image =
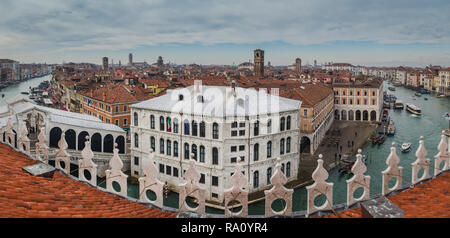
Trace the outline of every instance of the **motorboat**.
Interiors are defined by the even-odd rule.
[[[388,127],[387,131],[387,135],[389,136],[393,136],[395,133],[395,129],[396,129],[392,121],[391,122]]]
[[[440,94],[435,97],[439,98],[442,98],[447,97],[443,94]]]
[[[415,96],[420,97],[422,96],[422,94],[418,92],[417,93],[416,91]]]
[[[408,104],[407,103],[406,108],[409,112],[417,115],[421,115],[421,108],[420,108],[417,106],[413,104]]]
[[[402,152],[409,152],[411,149],[411,143],[406,142],[402,144],[401,147]]]
[[[396,100],[395,104],[394,105],[394,109],[404,109],[404,105],[401,100]]]
[[[396,91],[395,87],[388,87],[388,89],[392,91]]]

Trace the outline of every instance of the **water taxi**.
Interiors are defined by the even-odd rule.
[[[388,89],[392,91],[396,91],[395,87],[388,87]]]
[[[396,100],[395,104],[394,105],[394,109],[404,109],[404,105],[401,100]]]
[[[409,152],[411,149],[411,143],[406,142],[402,144],[401,147],[402,152]]]
[[[407,103],[406,108],[409,112],[417,115],[421,115],[421,108],[420,108],[413,104],[408,104]]]
[[[422,96],[422,94],[418,92],[417,93],[416,91],[415,96],[420,97]]]

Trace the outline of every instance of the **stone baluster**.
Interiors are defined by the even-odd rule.
[[[320,211],[327,210],[331,210],[333,203],[333,183],[325,182],[329,175],[325,168],[323,166],[323,155],[319,153],[318,165],[314,172],[312,173],[312,177],[315,182],[311,185],[306,187],[307,191],[308,200],[307,201],[307,216],[315,212]],[[319,207],[315,206],[314,202],[315,198],[320,195],[324,195],[326,199],[323,205]]]
[[[447,140],[445,135],[445,131],[442,131],[441,139],[439,145],[437,146],[438,152],[434,157],[435,159],[434,177],[443,171],[444,171],[448,170],[450,166],[450,154],[448,150],[447,152],[448,147]],[[443,161],[444,165],[442,169],[440,169],[440,166]]]
[[[411,164],[412,168],[412,181],[411,179],[412,184],[416,184],[421,181],[427,179],[430,175],[429,176],[430,159],[426,158],[425,158],[427,154],[427,151],[424,145],[423,136],[420,137],[419,146],[416,152],[416,154],[417,160]],[[423,175],[419,178],[418,176],[419,172],[422,168],[424,170]]]
[[[48,152],[49,148],[47,144],[46,145],[45,134],[45,129],[46,128],[42,127],[38,136],[38,141],[36,144],[36,159],[37,159],[42,162],[48,164],[48,158],[49,160]],[[42,158],[41,159],[40,153],[42,152],[44,157]]]
[[[241,172],[242,168],[240,165],[237,165],[234,173],[231,177],[231,187],[224,190],[225,206],[225,217],[241,217],[245,218],[248,217],[248,190],[245,189],[247,185],[247,180],[244,174]],[[229,207],[229,203],[234,201],[239,202],[242,207],[239,211],[233,212]]]
[[[8,120],[6,126],[5,134],[6,144],[14,148],[15,146],[15,137],[16,133],[13,130],[13,125],[11,121],[11,118],[8,118]]]
[[[81,153],[82,158],[79,162],[79,177],[80,181],[84,181],[89,183],[94,186],[97,186],[97,165],[93,162],[94,154],[91,149],[91,147],[88,136],[86,136],[85,146]]]
[[[106,175],[106,188],[109,192],[114,193],[120,195],[124,197],[127,197],[127,180],[128,176],[122,172],[123,164],[122,160],[119,156],[119,151],[117,148],[118,144],[116,143],[114,144],[113,157],[109,160],[110,169],[105,171]],[[114,182],[118,184],[119,185],[118,189],[113,186]]]
[[[281,159],[277,157],[276,171],[270,179],[273,186],[270,190],[264,190],[265,196],[265,217],[282,216],[292,216],[292,201],[293,189],[288,189],[283,185],[287,182],[287,178],[281,170]],[[281,199],[285,201],[285,208],[279,212],[272,210],[272,204],[276,199]]]
[[[368,200],[370,197],[370,176],[363,175],[367,169],[365,165],[362,160],[362,151],[360,148],[356,157],[356,161],[351,170],[354,175],[351,179],[346,180],[347,184],[347,206],[350,206],[357,202]],[[354,192],[359,188],[363,188],[363,194],[358,198],[354,198]]]
[[[391,151],[385,163],[389,166],[383,171],[382,172],[382,195],[385,195],[400,188],[402,184],[402,170],[403,168],[398,166],[400,159],[396,153],[395,142],[392,143]],[[396,184],[391,188],[389,188],[389,181],[393,178],[397,179],[396,180]]]
[[[163,205],[163,193],[164,183],[160,181],[157,177],[159,173],[158,172],[157,168],[154,163],[153,157],[155,152],[152,150],[149,155],[148,162],[144,166],[143,170],[144,174],[144,177],[140,177],[139,180],[140,201],[146,203],[150,203],[156,206],[161,208]],[[153,201],[146,194],[148,190],[149,190],[155,193],[156,197]]]
[[[60,139],[58,143],[58,148],[60,148],[56,151],[55,160],[55,167],[60,170],[67,174],[70,174],[70,156],[67,152],[68,145],[65,139],[65,132],[63,132]]]
[[[190,160],[189,167],[184,175],[185,182],[179,185],[179,205],[180,203],[179,211],[182,212],[186,211],[191,212],[195,212],[201,215],[205,213],[205,190],[200,188],[198,184],[200,178],[200,174],[196,170],[194,166],[195,163],[194,160]],[[186,197],[192,197],[197,200],[198,206],[194,208],[188,205],[186,201]]]
[[[30,141],[31,141],[28,137],[28,132],[26,126],[22,124],[21,128],[20,129],[20,135],[18,139],[18,147],[20,151],[28,155],[32,155],[30,153]]]

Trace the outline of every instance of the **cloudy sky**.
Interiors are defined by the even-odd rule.
[[[292,64],[297,56],[312,64],[315,58],[319,63],[332,61],[366,65],[383,66],[407,65],[416,66],[435,64],[450,66],[450,1],[446,0],[284,0],[143,0],[124,1],[114,0],[2,0],[0,10],[0,58],[9,58],[28,63],[35,62],[60,63],[64,61],[101,63],[101,57],[107,56],[116,63],[120,60],[125,64],[128,60],[128,53],[133,53],[135,61],[155,62],[160,54],[165,61],[180,64],[188,63],[209,64],[237,64],[251,59],[255,48],[265,49],[265,59],[275,65]]]

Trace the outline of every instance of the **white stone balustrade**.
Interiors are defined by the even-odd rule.
[[[65,139],[65,133],[63,132],[59,141],[58,144],[59,149],[56,151],[55,162],[55,168],[56,168],[63,171],[64,173],[69,174],[70,174],[70,156],[67,152],[68,145]]]
[[[148,163],[144,165],[143,172],[145,176],[139,178],[140,195],[139,197],[140,201],[146,203],[150,203],[158,207],[163,207],[163,193],[164,183],[160,181],[157,177],[159,173],[154,163],[153,157],[154,155],[154,151],[151,151],[149,155]],[[148,190],[152,191],[156,196],[155,200],[151,200],[146,194]]]
[[[362,160],[362,151],[360,148],[356,157],[356,161],[351,170],[354,175],[351,179],[346,180],[347,184],[347,206],[350,206],[357,202],[368,200],[370,197],[370,176],[363,175],[367,170],[366,166]],[[355,198],[354,195],[355,191],[359,188],[363,188],[363,194],[359,198]]]
[[[195,212],[201,215],[205,213],[205,190],[200,188],[198,184],[200,178],[200,174],[195,170],[195,164],[194,160],[190,160],[190,164],[187,170],[184,175],[185,182],[179,185],[179,211],[182,212],[188,211],[189,212]],[[192,207],[188,205],[185,198],[192,197],[196,199],[198,206],[196,207]]]
[[[439,145],[437,146],[438,152],[434,157],[435,158],[434,175],[435,176],[442,172],[450,169],[450,151],[448,151],[448,148],[447,139],[444,133],[446,131],[442,131],[441,139]],[[440,167],[441,163],[444,163],[442,170]]]
[[[127,197],[127,180],[128,176],[122,172],[123,164],[123,163],[119,156],[119,151],[117,147],[117,143],[114,144],[113,157],[109,160],[110,169],[106,171],[106,189],[110,192],[120,195],[124,197]],[[116,187],[119,186],[118,188],[114,188],[113,184],[117,182]]]
[[[9,117],[6,125],[5,136],[5,137],[7,145],[8,145],[13,148],[15,147],[15,137],[16,133],[13,130],[13,125],[10,118]]]
[[[20,129],[20,134],[18,140],[18,149],[22,152],[30,156],[31,155],[30,150],[30,140],[28,137],[28,132],[26,127],[23,123]]]
[[[320,211],[327,210],[331,210],[333,205],[333,183],[325,182],[329,175],[325,168],[323,166],[323,155],[319,153],[318,165],[314,172],[312,173],[312,177],[315,182],[311,185],[306,187],[308,199],[307,200],[307,216],[315,212]],[[318,195],[324,195],[326,199],[322,206],[318,207],[314,204],[314,201]]]
[[[243,168],[239,165],[237,165],[234,173],[231,177],[231,187],[224,190],[225,210],[225,218],[232,217],[241,217],[245,218],[248,217],[248,190],[244,190],[248,184],[245,175],[241,172]],[[229,204],[234,201],[239,202],[241,208],[238,212],[234,212],[230,209]]]
[[[40,132],[38,136],[38,141],[36,144],[36,159],[37,159],[42,162],[48,164],[49,154],[49,148],[47,144],[46,145],[45,131],[44,133],[45,129],[46,128],[42,127]],[[41,151],[43,155],[43,159],[41,156]]]
[[[430,159],[426,158],[427,152],[427,151],[424,145],[423,136],[420,137],[419,146],[416,152],[416,154],[417,160],[411,164],[412,168],[412,181],[411,179],[412,184],[417,184],[417,183],[426,179],[429,178],[430,174],[429,176]],[[421,169],[423,169],[423,175],[419,178],[418,176]]]
[[[91,149],[91,146],[89,141],[89,137],[87,136],[86,138],[85,145],[84,149],[83,149],[81,154],[82,158],[79,162],[79,177],[80,181],[84,181],[89,183],[94,186],[97,186],[97,166],[93,161],[94,154]]]
[[[402,184],[402,170],[403,168],[398,166],[399,162],[400,164],[400,159],[396,153],[395,142],[392,143],[391,151],[385,163],[389,166],[383,171],[382,172],[382,194],[383,196],[391,192],[400,188]],[[389,181],[393,178],[397,179],[395,185],[391,188],[389,188]]]
[[[269,190],[264,190],[265,196],[265,217],[282,216],[292,216],[292,201],[293,189],[288,189],[283,185],[287,183],[287,178],[281,170],[281,158],[277,158],[276,170],[270,180],[273,187]],[[272,209],[272,203],[279,199],[284,200],[286,206],[281,211],[277,212]]]

